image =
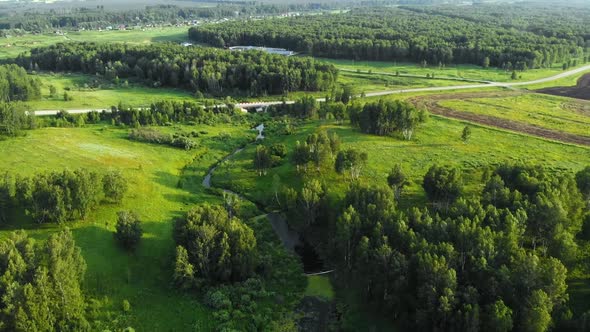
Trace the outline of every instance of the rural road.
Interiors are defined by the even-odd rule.
[[[407,93],[428,92],[435,92],[455,90],[460,90],[479,89],[491,87],[504,87],[506,88],[545,83],[554,81],[581,73],[590,70],[590,64],[575,69],[566,71],[557,75],[530,81],[509,83],[505,82],[488,82],[480,84],[473,84],[449,86],[435,87],[389,90],[367,93],[364,95],[367,97],[375,97],[399,94]],[[251,108],[264,107],[283,103],[283,101],[266,101],[262,102],[237,103],[235,107],[246,108]],[[94,111],[100,111],[105,110],[110,113],[110,108],[95,108],[93,109],[83,109],[67,110],[68,113],[75,114],[88,113]],[[60,110],[39,110],[34,113],[38,116],[53,115],[57,114]],[[317,102],[324,102],[326,98],[318,98]],[[285,104],[293,104],[295,101],[286,101]]]

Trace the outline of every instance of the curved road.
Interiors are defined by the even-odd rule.
[[[474,84],[451,86],[434,87],[390,90],[376,92],[366,93],[365,97],[374,97],[392,95],[405,93],[428,92],[434,92],[456,90],[478,89],[492,87],[502,87],[506,88],[538,84],[550,82],[575,75],[590,70],[590,64],[549,77],[525,82],[516,82],[512,83],[502,82],[486,82],[486,84]],[[268,101],[262,102],[238,103],[235,107],[246,108],[251,108],[264,107],[272,105],[282,104],[284,101]],[[100,111],[104,110],[110,113],[110,108],[96,108],[94,109],[84,109],[68,110],[66,111],[73,114],[88,113],[94,111]],[[58,114],[59,110],[40,110],[34,113],[38,116]],[[317,102],[324,102],[326,98],[318,98]],[[286,101],[285,104],[293,104],[295,101]]]

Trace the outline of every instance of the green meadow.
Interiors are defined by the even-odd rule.
[[[201,182],[209,167],[252,136],[246,127],[225,125],[209,126],[183,126],[175,129],[206,131],[198,140],[199,148],[191,151],[187,151],[163,146],[134,142],[127,139],[128,130],[109,126],[95,125],[82,128],[44,128],[26,132],[25,136],[0,141],[0,170],[21,175],[32,175],[42,172],[81,168],[101,172],[111,169],[120,169],[129,181],[129,190],[121,205],[101,205],[84,220],[69,222],[63,225],[33,225],[29,218],[15,211],[13,222],[0,228],[0,237],[6,237],[12,230],[25,229],[34,237],[41,240],[62,227],[70,227],[88,265],[84,286],[89,295],[95,297],[107,310],[103,321],[117,321],[119,330],[131,325],[139,331],[185,331],[189,330],[208,331],[214,328],[209,309],[202,305],[199,297],[175,290],[170,284],[174,251],[174,242],[172,238],[172,221],[196,203],[221,201],[220,197],[211,194],[201,186]],[[118,247],[113,238],[117,210],[136,210],[143,223],[144,235],[137,251],[131,255]],[[123,299],[131,303],[131,312],[124,314],[121,307]],[[225,139],[219,137],[222,132]]]
[[[0,38],[0,59],[13,58],[24,52],[26,52],[33,48],[52,45],[61,42],[73,41],[114,42],[137,44],[143,44],[157,42],[169,42],[180,43],[188,40],[188,27],[171,27],[151,28],[127,30],[109,30],[102,31],[94,30],[74,32],[75,31],[68,31],[64,34],[48,33],[37,34],[27,33],[20,35],[9,35],[8,37]]]
[[[467,190],[475,195],[481,188],[479,181],[484,167],[509,162],[517,163],[522,162],[542,164],[550,168],[578,171],[590,163],[590,149],[583,147],[554,142],[535,137],[462,122],[438,116],[430,116],[429,121],[417,128],[411,141],[405,141],[398,137],[383,137],[364,134],[348,125],[339,125],[334,123],[308,122],[300,126],[293,135],[274,137],[268,136],[265,144],[284,143],[291,152],[298,141],[303,142],[309,134],[321,130],[338,133],[342,141],[342,149],[352,148],[368,153],[368,162],[362,173],[362,180],[371,184],[386,185],[387,174],[395,164],[401,164],[405,172],[409,175],[411,183],[402,198],[402,206],[426,202],[421,182],[428,168],[435,163],[456,166],[463,170]],[[271,169],[266,176],[259,177],[253,167],[254,146],[250,146],[223,164],[212,180],[215,186],[230,188],[255,200],[264,201],[271,191],[274,174],[278,175],[284,185],[296,187],[301,186],[299,177],[293,177],[295,169],[287,157],[280,166]],[[350,180],[343,176],[336,175],[330,170],[323,170],[323,177],[326,183],[330,183],[331,192],[344,192]],[[473,129],[471,139],[466,143],[461,142],[461,132],[467,124]],[[310,176],[318,175],[312,170],[308,170]]]
[[[382,73],[397,74],[414,75],[424,77],[434,74],[436,78],[445,78],[480,80],[499,82],[508,82],[529,81],[559,74],[563,71],[562,64],[555,64],[550,68],[535,69],[531,70],[517,72],[518,77],[516,81],[512,79],[512,71],[508,71],[493,67],[485,68],[474,65],[463,65],[431,66],[423,67],[416,63],[398,62],[370,61],[338,60],[321,58],[321,60],[335,65],[336,67],[348,70],[359,71],[367,73],[370,71],[374,74]]]
[[[584,136],[590,136],[590,103],[584,102],[578,102],[573,99],[548,95],[530,94],[524,94],[507,97],[493,98],[480,98],[456,100],[446,100],[439,102],[440,105],[446,107],[465,112],[509,120],[548,129]]]
[[[121,83],[117,87],[112,83],[101,78],[83,74],[62,74],[40,73],[35,75],[42,83],[42,99],[27,102],[34,110],[45,109],[57,110],[80,109],[106,109],[112,106],[117,106],[119,102],[134,106],[148,106],[155,101],[168,100],[181,101],[196,100],[186,90],[167,88],[150,88],[140,83],[130,82],[126,85]],[[58,91],[54,96],[50,96],[49,88],[52,84]],[[64,101],[64,92],[70,96],[72,100]]]

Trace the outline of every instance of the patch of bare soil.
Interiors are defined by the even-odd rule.
[[[526,92],[495,92],[491,93],[469,93],[436,95],[432,95],[413,98],[409,100],[416,105],[424,105],[431,113],[442,116],[476,123],[488,126],[499,128],[552,140],[581,145],[590,146],[590,138],[569,133],[561,132],[532,125],[495,117],[459,111],[439,105],[439,101],[446,100],[480,98],[503,97],[512,96],[525,93]]]
[[[590,74],[586,74],[578,80],[577,86],[573,87],[554,87],[537,90],[535,92],[554,95],[574,98],[581,99],[590,100]]]

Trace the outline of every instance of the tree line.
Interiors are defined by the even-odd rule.
[[[391,8],[366,8],[352,10],[345,14],[295,17],[284,19],[272,19],[243,22],[228,22],[221,24],[199,26],[190,28],[189,35],[193,40],[219,47],[238,45],[252,45],[282,47],[320,57],[360,60],[401,61],[411,61],[428,65],[440,65],[468,63],[482,66],[487,65],[516,70],[545,67],[566,61],[573,57],[582,56],[584,51],[577,37],[561,38],[511,30],[506,27],[498,26],[494,20],[483,20],[476,22],[458,17],[451,18],[423,11]]]
[[[257,52],[234,52],[198,47],[186,47],[170,44],[138,45],[83,43],[61,43],[47,47],[32,49],[30,55],[22,55],[15,61],[26,68],[32,69],[36,68],[59,72],[66,71],[81,72],[93,75],[102,75],[108,79],[125,78],[132,78],[142,81],[151,86],[165,86],[176,87],[218,95],[232,93],[244,93],[254,96],[269,94],[281,94],[291,91],[313,91],[328,90],[335,84],[338,73],[334,66],[317,62],[310,58],[288,57]]]
[[[34,116],[28,115],[31,110],[26,104],[19,102],[0,102],[0,136],[15,136],[25,129],[32,129],[36,128],[36,121]]]
[[[459,6],[413,7],[402,7],[408,10],[446,16],[452,18],[459,18],[475,22],[492,23],[498,26],[506,27],[529,32],[549,38],[553,37],[575,41],[578,46],[586,48],[590,47],[590,27],[586,24],[590,19],[590,11],[587,6],[581,6],[575,2],[562,6],[551,6],[541,3],[530,3],[524,4],[514,3],[509,5],[501,4],[486,3],[475,6]]]
[[[215,6],[191,7],[168,5],[158,5],[129,10],[123,10],[101,6],[95,8],[83,7],[76,8],[28,11],[14,15],[0,17],[0,29],[17,29],[34,32],[41,32],[51,29],[97,29],[117,25],[146,25],[179,24],[196,20],[248,17],[254,15],[274,15],[288,12],[316,10],[331,7],[327,4],[268,4],[244,2],[239,4],[223,4]]]
[[[424,110],[418,110],[413,104],[397,100],[392,102],[381,101],[371,103],[367,103],[361,108],[360,104],[353,104],[348,109],[351,124],[359,127],[362,132],[382,136],[390,135],[396,132],[400,133],[407,140],[411,140],[414,131],[417,126],[427,120],[427,112]]]
[[[120,202],[127,190],[128,186],[127,181],[120,171],[110,171],[102,175],[82,169],[73,171],[67,170],[60,172],[41,173],[31,177],[13,176],[7,172],[0,180],[0,220],[5,221],[8,217],[7,212],[12,208],[21,209],[31,216],[36,223],[59,223],[79,219],[85,219],[89,212],[97,206],[101,201]]]
[[[26,69],[13,64],[7,65],[0,65],[0,102],[23,101],[34,100],[41,97],[41,84],[39,80],[27,75]]]

